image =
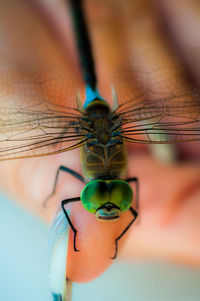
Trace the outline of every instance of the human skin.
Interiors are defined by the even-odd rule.
[[[128,145],[128,158],[127,177],[137,176],[140,184],[139,199],[140,204],[139,219],[119,242],[118,258],[131,260],[142,259],[166,260],[199,267],[200,263],[200,183],[199,142],[179,146],[177,150],[185,156],[185,162],[173,164],[160,162],[150,154],[147,146],[135,145]],[[145,72],[149,67],[143,64],[141,49],[148,48],[154,49],[145,54],[145,62],[156,63],[158,57],[164,57],[170,69],[170,78],[175,74],[176,81],[175,85],[184,87],[189,84],[176,69],[172,53],[172,48],[170,43],[159,26],[160,19],[154,17],[160,15],[154,12],[152,3],[148,1],[136,1],[136,7],[132,7],[132,1],[127,1],[125,6],[121,1],[121,11],[114,7],[112,1],[86,1],[86,9],[97,69],[100,90],[105,98],[111,101],[110,86],[115,69],[127,59],[127,53],[131,54],[135,63],[139,62]],[[1,188],[47,222],[50,223],[57,209],[60,205],[60,201],[67,198],[79,196],[83,185],[71,176],[63,173],[60,177],[56,191],[44,209],[42,204],[45,198],[51,192],[57,168],[62,164],[81,173],[81,167],[78,149],[52,156],[0,162],[0,178]],[[69,206],[73,223],[78,231],[77,246],[80,252],[76,253],[73,249],[73,233],[70,234],[69,249],[67,260],[67,275],[70,280],[78,282],[89,281],[101,274],[114,261],[110,258],[114,255],[114,240],[121,232],[130,220],[130,213],[126,211],[118,221],[108,223],[98,222],[93,215],[85,211],[79,203]],[[66,44],[62,25],[66,23],[62,14],[59,21],[54,25],[58,27],[60,47]],[[132,78],[126,79],[122,77],[121,84],[128,82],[128,88],[120,88],[119,94],[123,92],[127,95],[136,89]],[[124,32],[119,20],[122,20],[129,42],[127,48],[124,47]],[[48,18],[54,15],[55,19],[59,16],[57,11],[46,12],[44,4],[43,10]],[[158,80],[161,87],[168,75],[163,72]],[[74,66],[78,65],[73,54],[71,60]]]

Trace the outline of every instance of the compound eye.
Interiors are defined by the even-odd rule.
[[[95,213],[98,208],[109,201],[109,196],[108,187],[105,181],[97,180],[89,183],[84,187],[81,193],[81,201],[84,208],[88,211],[92,213]]]
[[[133,192],[131,187],[126,181],[118,180],[113,180],[110,185],[109,187],[110,195],[110,202],[114,204],[119,207],[122,212],[123,212],[129,209],[131,205],[133,198]]]

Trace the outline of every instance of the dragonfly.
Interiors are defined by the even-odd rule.
[[[81,1],[79,0],[70,1],[74,31],[79,53],[80,63],[85,84],[86,97],[83,106],[77,94],[77,85],[71,73],[63,70],[59,67],[42,65],[38,67],[37,63],[24,63],[23,67],[15,63],[0,64],[0,76],[1,96],[4,101],[1,105],[0,110],[0,160],[5,160],[52,155],[79,148],[83,175],[79,174],[66,166],[59,166],[55,178],[52,194],[55,192],[60,171],[71,174],[75,178],[85,184],[80,196],[61,201],[61,208],[74,234],[74,251],[78,251],[76,244],[77,232],[65,207],[69,203],[80,202],[87,211],[95,215],[98,221],[113,221],[119,219],[122,213],[128,210],[132,217],[131,221],[115,240],[115,249],[113,259],[117,258],[118,242],[133,224],[137,218],[138,196],[138,181],[137,177],[126,178],[127,158],[127,143],[136,143],[155,144],[185,142],[200,140],[200,90],[196,88],[188,89],[170,96],[149,98],[142,95],[123,101],[113,92],[114,109],[99,93],[94,61],[88,31]],[[136,182],[136,208],[132,207],[133,193],[130,183]],[[59,94],[61,105],[56,105],[54,101]]]

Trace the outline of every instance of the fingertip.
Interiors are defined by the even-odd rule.
[[[122,217],[118,221],[108,222],[101,222],[97,221],[93,215],[84,210],[80,205],[76,204],[73,208],[73,224],[75,225],[78,232],[77,239],[77,247],[81,252],[75,252],[73,246],[73,233],[74,232],[70,231],[69,243],[69,250],[67,258],[67,276],[71,281],[80,282],[85,282],[90,281],[102,274],[111,264],[115,262],[115,238],[119,236],[127,224],[130,218],[127,213],[124,213]],[[117,258],[119,255],[119,253],[125,239],[121,239],[119,245],[119,251],[117,254]]]

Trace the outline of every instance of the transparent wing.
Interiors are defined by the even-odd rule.
[[[200,93],[199,89],[194,89],[179,95],[173,95],[170,97],[153,100],[146,99],[145,101],[132,104],[129,102],[121,106],[116,112],[122,117],[122,131],[121,135],[129,142],[156,143],[170,143],[191,141],[200,140]]]
[[[122,117],[122,130],[121,134],[128,142],[157,143],[170,143],[200,140],[200,89],[193,86],[187,79],[184,67],[178,60],[171,65],[161,57],[151,66],[148,61],[146,63],[143,56],[140,62],[133,65],[131,70],[126,73],[118,74],[115,87],[118,95],[120,106],[114,111]],[[146,70],[142,71],[141,67],[146,66]],[[121,81],[126,85],[119,86]]]
[[[75,107],[77,88],[76,82],[70,73],[60,67],[43,65],[38,63],[20,62],[21,63],[0,64],[0,160],[47,155],[48,155],[78,147],[85,141],[85,131],[80,122],[83,115]]]

